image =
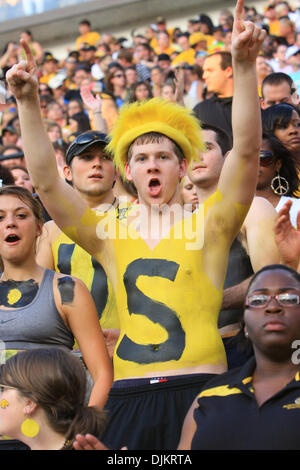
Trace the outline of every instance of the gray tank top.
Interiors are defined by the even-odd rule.
[[[15,349],[19,350],[26,349],[32,349],[46,347],[59,347],[68,350],[72,349],[74,342],[74,338],[71,332],[67,328],[55,305],[53,289],[53,279],[55,272],[51,270],[46,269],[38,291],[32,302],[26,306],[11,310],[0,309],[0,338],[5,344],[5,349]]]

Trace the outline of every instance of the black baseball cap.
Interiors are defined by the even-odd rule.
[[[110,141],[109,137],[105,134],[98,131],[89,130],[77,136],[74,140],[69,146],[66,155],[66,162],[69,166],[74,157],[82,153],[91,146],[97,143],[102,144],[106,146]]]

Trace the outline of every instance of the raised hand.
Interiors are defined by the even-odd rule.
[[[175,99],[178,104],[183,105],[184,105],[184,100],[183,100],[185,88],[185,78],[184,69],[181,67],[177,67],[174,72],[175,76],[175,81],[174,79],[175,85]]]
[[[274,230],[275,240],[279,250],[282,262],[287,265],[296,269],[298,268],[300,260],[300,210],[297,217],[297,228],[293,227],[290,220],[289,212],[292,205],[292,201],[288,200],[283,207],[279,212],[275,223]]]
[[[257,56],[259,52],[267,32],[260,27],[249,21],[244,21],[244,0],[237,0],[235,11],[232,38],[232,47],[231,49],[232,55],[236,61],[241,61],[255,62]]]
[[[29,46],[27,42],[23,39],[19,41],[25,51],[26,60],[22,60],[17,64],[15,64],[12,68],[7,71],[6,77],[9,87],[11,91],[17,100],[29,99],[33,97],[37,96],[38,82],[36,73],[37,69],[35,61],[33,55]]]
[[[94,112],[101,111],[102,101],[101,102],[101,98],[98,94],[95,98],[90,90],[88,86],[82,86],[80,89],[80,94],[83,101],[87,108]]]

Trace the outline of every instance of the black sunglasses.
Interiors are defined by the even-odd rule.
[[[272,165],[274,161],[274,157],[273,152],[266,150],[261,150],[259,154],[260,160],[260,165],[264,167],[266,167]]]

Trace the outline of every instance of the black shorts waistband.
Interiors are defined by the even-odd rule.
[[[115,395],[115,394],[149,392],[156,390],[159,390],[171,388],[186,388],[190,386],[201,386],[209,380],[216,376],[216,374],[201,373],[199,374],[192,374],[172,376],[135,379],[127,379],[116,381],[114,382],[110,391],[110,394]]]

